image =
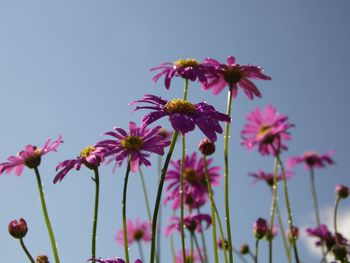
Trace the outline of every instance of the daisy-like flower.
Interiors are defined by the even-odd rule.
[[[103,135],[109,135],[115,138],[114,140],[104,140],[99,142],[94,146],[97,148],[102,148],[103,156],[105,157],[113,155],[113,156],[118,164],[130,156],[131,171],[135,172],[138,171],[139,165],[143,163],[146,167],[152,165],[147,158],[151,152],[160,155],[164,155],[164,147],[170,146],[170,141],[165,139],[159,134],[160,126],[155,127],[151,129],[147,129],[143,126],[139,127],[133,122],[129,122],[129,134],[123,129],[118,127],[112,128],[116,131],[107,132]]]
[[[139,242],[143,241],[146,242],[150,242],[151,240],[151,227],[150,223],[146,221],[142,223],[138,218],[134,221],[133,221],[129,219],[126,226],[128,235],[127,234],[128,240],[128,245],[130,245],[135,242]],[[124,245],[124,240],[123,233],[124,235],[123,229],[122,229],[117,232],[116,238],[118,242],[122,245]]]
[[[200,255],[198,251],[199,250],[193,250],[193,254],[191,256],[191,251],[190,249],[186,249],[185,252],[186,257],[186,261],[184,262],[183,259],[183,253],[181,249],[176,256],[175,261],[174,263],[192,263],[197,263],[202,262],[201,259]],[[200,253],[203,254],[202,250]]]
[[[199,233],[203,232],[202,222],[206,223],[206,225],[203,229],[208,229],[212,222],[211,216],[207,214],[198,214],[196,215],[191,215],[184,218],[184,224],[187,229],[192,233],[196,231]],[[181,231],[181,218],[176,216],[174,216],[170,218],[170,224],[166,227],[165,231],[165,235],[168,236],[172,234],[177,229],[180,233]]]
[[[189,59],[180,59],[172,63],[168,62],[164,63],[157,67],[151,68],[151,71],[158,70],[161,71],[152,78],[153,82],[158,81],[164,74],[165,78],[164,81],[166,89],[170,88],[172,77],[181,77],[189,80],[194,81],[198,78],[199,81],[204,84],[207,82],[207,75],[213,74],[214,68],[210,65],[201,63],[194,59]]]
[[[222,133],[223,131],[218,121],[230,122],[231,120],[228,115],[216,111],[214,107],[204,102],[193,104],[182,99],[175,99],[168,101],[160,97],[148,94],[146,94],[145,98],[131,102],[129,106],[138,103],[146,103],[150,105],[146,106],[137,106],[133,111],[141,109],[149,109],[153,111],[143,117],[142,121],[146,126],[163,117],[168,115],[172,126],[175,130],[183,134],[187,133],[194,130],[196,125],[197,125],[204,134],[212,141],[216,141],[217,137],[216,133]]]
[[[312,151],[307,151],[309,152],[305,152],[302,156],[298,156],[292,157],[287,160],[287,164],[289,167],[293,167],[301,163],[305,163],[305,168],[309,170],[315,168],[323,168],[327,166],[327,165],[331,165],[335,163],[331,156],[335,154],[335,151],[330,151],[324,154],[320,154],[316,152]]]
[[[215,74],[211,74],[208,78],[207,83],[202,83],[202,88],[205,90],[209,89],[213,89],[213,94],[215,95],[219,93],[227,86],[232,87],[232,96],[236,98],[238,91],[238,87],[241,87],[250,100],[255,97],[261,97],[261,93],[255,85],[250,79],[272,80],[270,76],[265,75],[260,67],[252,65],[240,65],[236,63],[235,57],[229,56],[227,59],[227,64],[220,64],[217,60],[210,58],[204,59],[204,64],[209,65],[215,68]]]
[[[248,175],[254,178],[253,183],[254,184],[260,181],[265,181],[269,186],[273,186],[274,176],[274,174],[272,173],[268,173],[261,170],[257,171],[259,172],[253,173],[249,173]],[[289,179],[295,175],[292,172],[288,171],[286,173],[286,178]],[[283,180],[283,175],[281,174],[277,176],[277,181],[279,181]]]
[[[104,260],[100,258],[90,259],[87,261],[93,261],[101,263],[126,263],[123,259],[116,257],[114,258],[108,259],[104,259]],[[143,262],[139,259],[138,259],[133,263],[141,263]]]
[[[336,236],[330,232],[330,231],[326,225],[322,224],[319,227],[306,229],[306,233],[307,232],[309,236],[319,238],[319,239],[315,244],[316,246],[320,246],[325,245],[328,251],[336,244],[336,237],[340,245],[349,245],[347,239],[343,237],[340,233],[337,233]]]
[[[283,115],[279,114],[276,110],[272,105],[268,105],[263,112],[258,108],[246,116],[246,120],[248,121],[245,125],[243,130],[241,133],[243,140],[242,144],[247,147],[248,150],[250,150],[257,145],[259,152],[263,155],[268,155],[270,154],[275,155],[280,153],[284,150],[288,149],[284,142],[291,139],[288,129],[294,126],[294,125],[288,122],[288,116]]]
[[[101,149],[100,148],[96,148],[93,146],[88,146],[81,151],[79,156],[75,159],[66,160],[58,164],[56,168],[56,171],[60,170],[56,176],[55,177],[53,181],[54,184],[63,179],[68,172],[72,169],[80,170],[82,164],[86,166],[87,168],[92,169],[92,170],[98,168],[102,161],[101,153]]]
[[[47,140],[42,148],[38,148],[32,145],[27,145],[24,150],[20,151],[16,156],[12,156],[8,157],[7,162],[1,163],[0,166],[0,174],[6,171],[7,175],[13,171],[15,172],[15,175],[20,176],[23,171],[25,165],[26,166],[31,169],[35,168],[39,166],[41,161],[41,156],[53,151],[56,151],[59,146],[63,141],[61,135],[59,135],[58,139],[51,143],[51,139]]]
[[[204,204],[208,197],[208,191],[207,184],[205,176],[205,172],[203,158],[198,158],[195,152],[190,155],[186,155],[184,165],[184,192],[185,198],[187,205],[193,208],[193,205]],[[180,187],[181,165],[181,158],[175,161],[171,161],[172,168],[169,169],[165,178],[165,180],[169,182],[169,184],[166,189],[168,193],[165,201],[174,200],[173,208],[175,209],[179,207],[180,203],[180,197],[179,193]],[[220,170],[220,166],[211,166],[213,162],[213,159],[209,158],[207,160],[207,168],[211,186],[219,186]]]

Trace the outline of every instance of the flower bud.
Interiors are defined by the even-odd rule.
[[[249,253],[250,251],[249,245],[247,244],[243,244],[242,246],[241,244],[240,250],[239,250],[241,254],[243,254],[244,255]]]
[[[166,139],[170,138],[173,132],[166,130],[168,129],[162,128],[160,130],[159,128],[158,134],[160,135],[165,139]]]
[[[48,257],[45,255],[39,255],[38,257],[37,255],[36,262],[37,263],[49,263]]]
[[[297,240],[299,237],[299,229],[297,227],[293,226],[292,231],[289,229],[286,231],[286,236],[290,243],[293,244],[294,244],[295,240]],[[294,239],[293,237],[294,235]]]
[[[340,184],[338,185],[337,185],[335,189],[337,197],[343,199],[347,198],[349,195],[349,188],[346,186]]]
[[[255,224],[254,222],[253,229],[253,231],[256,239],[262,239],[268,232],[269,231],[266,220],[259,217]]]
[[[219,239],[217,242],[218,247],[221,249],[223,249],[224,245],[226,250],[228,249],[228,244],[227,240],[225,240]]]
[[[213,142],[206,138],[207,139],[202,139],[199,144],[199,150],[202,154],[207,156],[213,154],[215,151],[215,146],[214,142]]]
[[[346,260],[347,255],[347,250],[346,246],[342,245],[334,245],[332,249],[332,251],[335,257],[335,259],[341,261],[342,263],[345,258]]]
[[[11,235],[15,238],[20,239],[24,238],[28,230],[27,224],[25,220],[22,218],[21,218],[17,221],[18,220],[14,220],[9,223],[8,230]]]

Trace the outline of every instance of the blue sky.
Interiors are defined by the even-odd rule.
[[[132,113],[128,103],[149,92],[169,99],[181,96],[183,84],[181,80],[175,80],[169,92],[160,83],[152,84],[149,69],[163,62],[192,57],[201,60],[209,56],[224,62],[228,55],[234,55],[241,64],[260,64],[272,78],[270,82],[256,81],[264,97],[250,102],[241,92],[233,104],[231,140],[231,179],[230,190],[233,231],[233,242],[236,247],[245,242],[254,245],[250,227],[258,217],[268,217],[270,204],[269,190],[263,185],[252,186],[246,173],[260,169],[272,170],[273,160],[267,157],[262,158],[255,151],[248,153],[240,144],[240,132],[243,126],[245,115],[255,108],[273,104],[281,113],[288,114],[295,125],[288,151],[283,157],[298,155],[308,150],[324,152],[334,148],[336,165],[316,173],[320,207],[327,209],[334,203],[334,188],[337,183],[349,184],[347,164],[350,144],[347,139],[350,126],[348,115],[350,111],[348,80],[350,55],[349,2],[345,0],[331,1],[179,1],[85,1],[0,1],[0,83],[1,97],[0,110],[2,122],[0,141],[0,162],[19,151],[27,144],[42,145],[47,138],[56,138],[60,132],[65,142],[56,153],[45,156],[40,166],[50,215],[58,244],[62,262],[83,262],[90,257],[90,242],[94,188],[90,179],[91,173],[88,169],[70,173],[59,185],[53,185],[54,169],[58,162],[75,157],[82,148],[101,139],[100,134],[116,126],[126,127],[130,120],[140,122],[143,112]],[[23,217],[29,223],[29,231],[25,240],[33,255],[44,253],[52,257],[49,241],[41,212],[39,197],[33,172],[27,168],[20,177],[2,175],[0,185],[0,239],[3,262],[24,262],[26,258],[18,243],[7,234],[7,223],[13,219]],[[102,257],[123,256],[123,249],[114,240],[116,231],[121,227],[121,202],[124,168],[111,174],[111,167],[104,167],[101,172],[101,207],[98,230],[98,255]],[[296,224],[301,226],[313,226],[312,203],[308,176],[301,167],[296,169],[297,176],[290,182],[291,201]],[[146,218],[145,208],[140,200],[140,180],[135,173],[130,180],[128,214],[132,217]],[[188,97],[194,101],[205,100],[225,112],[226,94],[222,93],[215,97],[209,92],[203,92],[197,84],[191,83]],[[154,200],[156,188],[156,164],[150,169],[144,169],[150,194],[150,200]],[[317,259],[301,241],[299,247],[304,262],[313,262]],[[202,135],[197,131],[190,135],[188,152],[194,150]],[[275,262],[285,262],[282,247],[276,244]],[[222,166],[222,139],[219,139],[215,162]],[[349,211],[350,205],[346,200],[341,207],[342,211]],[[220,188],[216,192],[217,200],[223,200],[222,192]],[[163,259],[170,255],[168,247],[164,246]],[[131,247],[131,255],[137,256],[137,247]],[[167,207],[165,217],[171,213]],[[261,262],[266,258],[263,251]],[[180,155],[177,147],[175,157]],[[167,125],[165,120],[160,124]]]

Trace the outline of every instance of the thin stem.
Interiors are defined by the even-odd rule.
[[[337,214],[339,203],[341,198],[337,197],[335,204],[334,213],[334,226],[335,236],[336,244],[339,244],[338,234],[336,233],[338,233],[337,228]]]
[[[157,233],[157,238],[156,242],[157,246],[156,253],[156,262],[158,262],[158,259],[161,263],[161,235],[162,211],[162,206],[160,203],[159,212]],[[159,183],[161,175],[161,170],[162,156],[158,156],[158,183]]]
[[[22,248],[29,259],[31,263],[35,263],[34,259],[33,258],[25,245],[23,240],[21,237],[19,240]]]
[[[232,246],[233,253],[239,257],[244,263],[249,263],[247,261],[241,254],[238,250],[233,247]]]
[[[294,234],[293,228],[294,224],[293,225],[293,220],[289,198],[288,191],[287,180],[286,175],[283,164],[281,160],[278,152],[276,150],[276,157],[277,159],[282,172],[283,181],[284,189],[285,199],[288,215],[288,219],[289,227],[291,231],[292,238],[294,242],[293,243],[293,248],[296,262],[299,263],[300,263],[297,246],[297,243]]]
[[[199,255],[200,259],[201,262],[204,263],[204,259],[201,252],[197,238],[195,232],[190,233],[192,234],[197,250]]]
[[[130,263],[129,254],[128,242],[127,233],[126,213],[126,203],[127,191],[127,187],[130,170],[130,157],[129,157],[126,171],[124,181],[123,193],[122,208],[122,212],[123,228],[124,246],[125,253],[126,263]]]
[[[182,141],[182,157],[181,164],[180,183],[180,198],[181,202],[180,211],[180,215],[181,235],[182,253],[183,255],[183,262],[186,262],[186,254],[185,237],[185,233],[184,214],[184,184],[185,156],[186,158],[185,151],[185,137],[184,133],[181,137]]]
[[[223,243],[223,251],[224,255],[225,263],[228,263],[228,260],[226,250],[226,240],[224,236],[223,228],[219,214],[216,206],[215,201],[213,202],[216,215],[216,218],[218,222],[219,230],[221,239]]]
[[[174,243],[174,238],[172,234],[170,237],[170,244],[171,252],[173,260],[173,262],[176,262],[176,255]]]
[[[318,205],[318,201],[316,189],[315,177],[314,172],[314,170],[311,166],[310,173],[311,190],[312,194],[313,202],[315,214],[317,226],[319,228],[321,224],[320,217],[319,209]],[[326,253],[325,249],[323,245],[321,245],[322,254],[325,259],[326,257]]]
[[[185,79],[184,90],[184,94],[183,99],[186,100],[187,100],[188,88],[188,83],[189,83],[188,79]]]
[[[53,231],[51,225],[47,209],[45,201],[43,187],[38,169],[37,167],[34,167],[34,170],[36,177],[39,191],[41,202],[43,213],[47,228],[50,238],[52,249],[54,254],[55,262],[57,263],[61,262],[59,260],[56,244],[56,243]]]
[[[285,235],[285,231],[279,208],[278,203],[276,203],[276,212],[278,220],[278,222],[282,238],[284,247],[287,257],[288,263],[292,262],[291,261],[291,259],[290,248],[288,247],[288,243]]]
[[[138,248],[139,252],[142,262],[144,262],[144,255],[141,242],[139,241],[137,241]]]
[[[206,263],[208,263],[208,259],[207,250],[206,241],[204,231],[201,231],[201,239],[204,252],[204,258]],[[197,208],[197,212],[199,216],[201,214],[200,209],[201,208]],[[200,222],[201,229],[203,229],[202,222]],[[215,214],[214,215],[215,217]]]
[[[277,201],[277,182],[278,164],[277,159],[275,159],[274,164],[273,176],[272,195],[272,201],[270,217],[270,233],[272,236],[272,233],[274,225],[274,219]],[[272,247],[273,237],[269,238],[269,262],[272,263]],[[284,233],[281,234],[284,235]]]
[[[219,262],[218,255],[217,238],[216,229],[216,225],[215,206],[213,196],[213,194],[210,180],[208,172],[207,162],[206,157],[207,156],[203,155],[203,164],[205,172],[205,177],[207,185],[210,202],[211,206],[212,224],[212,232],[213,242],[214,254],[215,262],[217,263]],[[225,240],[223,239],[222,238],[223,246],[225,246]],[[204,248],[205,249],[205,253],[206,253],[206,249]]]
[[[256,249],[254,262],[257,263],[258,263],[258,251],[259,239],[256,239],[256,243],[255,247]]]
[[[225,217],[227,232],[228,245],[229,257],[230,263],[233,263],[232,242],[231,231],[230,220],[229,199],[229,139],[230,123],[226,123],[225,135],[224,140],[224,167],[225,165],[224,172],[224,184],[225,206],[225,213],[226,217]],[[232,95],[233,86],[231,84],[229,90],[228,95],[227,114],[230,118],[231,117]]]
[[[194,239],[192,233],[190,236],[190,258],[193,259],[194,251]],[[187,258],[185,262],[188,261]]]
[[[94,172],[95,176],[93,180],[95,183],[95,200],[94,211],[93,220],[92,239],[92,262],[95,263],[96,253],[96,240],[97,224],[98,216],[99,198],[99,175],[98,168],[94,168]]]
[[[149,202],[147,191],[146,185],[141,167],[139,167],[139,172],[142,185],[144,197],[146,206],[147,214],[149,221],[150,222],[152,221],[151,216],[151,214]]]
[[[153,213],[152,222],[152,235],[151,248],[150,259],[150,263],[154,263],[155,253],[155,242],[157,226],[157,217],[160,203],[161,199],[162,191],[164,183],[165,177],[170,161],[172,155],[175,147],[177,136],[178,138],[178,133],[176,130],[173,135],[172,141],[165,161],[163,166],[158,188],[156,200]]]

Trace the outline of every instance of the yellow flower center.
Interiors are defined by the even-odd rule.
[[[141,149],[141,148],[143,144],[143,139],[141,137],[137,136],[128,136],[122,140],[121,141],[121,146],[126,149],[131,150],[137,150]]]
[[[239,82],[244,76],[244,72],[238,67],[234,66],[235,67],[228,67],[225,69],[223,74],[224,76],[225,81],[230,84],[235,84]]]
[[[174,62],[174,67],[177,68],[181,68],[190,67],[194,68],[198,66],[199,64],[196,59],[191,58],[187,58],[189,59],[180,59]]]
[[[270,131],[271,128],[270,125],[267,125],[263,124],[259,129],[258,133],[258,137],[263,137],[267,135]]]
[[[95,147],[94,147],[91,145],[81,150],[80,155],[81,158],[87,158],[95,149]]]
[[[32,169],[39,166],[41,161],[41,149],[37,148],[34,151],[33,155],[29,156],[25,161],[25,165],[29,168]]]
[[[195,170],[191,168],[186,168],[188,169],[185,169],[184,179],[191,184],[193,184],[197,182],[196,172]]]
[[[165,107],[169,113],[174,113],[189,114],[194,113],[196,109],[195,110],[195,106],[191,103],[182,99],[173,99],[166,104]]]

